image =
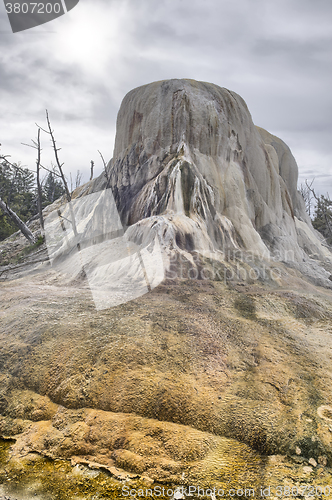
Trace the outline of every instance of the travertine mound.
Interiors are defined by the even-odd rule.
[[[278,138],[255,126],[244,100],[237,94],[213,84],[183,79],[175,79],[152,83],[133,90],[124,97],[118,116],[114,155],[109,165],[110,184],[124,225],[138,225],[154,229],[165,246],[188,256],[193,250],[222,261],[230,251],[244,251],[263,259],[287,262],[320,283],[329,286],[329,273],[322,268],[331,265],[331,252],[322,245],[322,239],[312,226],[304,208],[303,200],[297,189],[298,170],[296,162],[288,146]],[[96,191],[106,184],[103,175],[87,189]]]
[[[132,91],[125,97],[119,113],[115,149],[106,178],[104,174],[75,191],[73,206],[78,232],[66,245],[54,232],[58,263],[38,262],[43,256],[43,248],[20,267],[0,269],[0,436],[8,441],[0,441],[0,482],[7,487],[15,481],[41,483],[53,495],[54,473],[63,493],[58,499],[109,497],[121,497],[121,485],[202,485],[228,489],[243,487],[271,486],[274,497],[277,486],[330,485],[332,460],[332,391],[331,387],[332,319],[331,291],[316,284],[329,285],[330,253],[309,222],[296,189],[297,165],[288,147],[279,139],[254,126],[244,101],[232,92],[210,84],[188,80],[173,80],[151,84]],[[91,280],[95,265],[108,283],[120,277],[101,266],[111,260],[114,265],[125,256],[124,245],[116,244],[122,237],[138,245],[156,236],[170,262],[169,278],[134,300],[98,310]],[[70,225],[69,212],[60,199],[48,210],[54,228],[60,210],[63,217],[60,229]],[[50,474],[38,471],[40,457],[69,461]],[[3,247],[8,254],[14,245],[19,256],[22,248],[13,236]],[[133,289],[135,274],[129,275],[129,284]],[[215,276],[203,275],[206,271],[215,268]],[[129,265],[120,269],[127,279]],[[109,195],[109,206],[101,200]],[[112,190],[101,191],[108,183]],[[251,274],[255,265],[258,275]],[[120,217],[116,213],[113,194]]]

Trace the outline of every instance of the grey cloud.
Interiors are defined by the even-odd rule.
[[[16,151],[13,144],[26,141],[28,137],[15,137],[8,134],[24,133],[29,125],[28,140],[33,134],[35,121],[43,120],[45,106],[49,107],[54,125],[61,139],[67,140],[62,154],[67,154],[73,172],[89,162],[97,149],[103,149],[107,158],[111,155],[117,110],[124,95],[133,88],[160,79],[183,77],[209,81],[236,91],[246,100],[255,123],[281,136],[301,156],[300,169],[316,171],[317,177],[326,174],[327,157],[332,156],[330,136],[332,132],[330,88],[331,84],[332,24],[331,18],[332,4],[329,0],[279,0],[273,3],[262,0],[239,0],[231,2],[224,0],[139,0],[84,0],[69,14],[47,29],[59,30],[59,34],[39,32],[34,34],[0,35],[0,133]],[[94,23],[100,18],[100,26],[82,24],[81,54],[77,40],[68,40],[68,47],[64,46],[62,38],[64,31],[70,36],[81,23],[88,22],[90,12]],[[95,54],[89,50],[88,43],[101,34],[102,30],[102,43]],[[6,21],[0,11],[0,30],[6,29]],[[96,73],[94,63],[100,53],[103,57]],[[8,118],[15,123],[10,132],[7,125]],[[313,168],[312,158],[316,154],[318,166]],[[311,151],[310,165],[305,153],[306,149]],[[114,27],[120,36],[112,38]],[[109,28],[104,20],[109,18]]]
[[[284,64],[291,60],[298,67],[302,67],[302,69],[307,70],[307,65],[312,65],[321,66],[323,58],[326,62],[331,59],[331,53],[330,49],[332,44],[332,36],[330,37],[322,37],[321,39],[307,40],[296,40],[289,38],[279,39],[273,38],[275,39],[264,38],[256,40],[252,48],[253,54],[259,57],[271,58],[272,57],[284,58]]]

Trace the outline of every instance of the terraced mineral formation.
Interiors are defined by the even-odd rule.
[[[119,110],[114,154],[106,173],[74,192],[73,213],[78,214],[76,236],[70,227],[64,202],[60,200],[47,209],[51,229],[60,219],[64,241],[56,232],[49,249],[52,265],[46,259],[46,247],[16,267],[9,262],[24,244],[17,234],[1,245],[9,264],[0,268],[0,435],[5,439],[0,448],[0,494],[17,493],[22,486],[44,496],[50,491],[67,500],[71,498],[121,497],[124,484],[136,488],[198,484],[225,489],[248,487],[272,486],[271,497],[276,495],[278,485],[297,488],[304,485],[324,486],[331,483],[332,449],[332,389],[331,378],[332,342],[331,252],[311,226],[297,190],[297,165],[289,149],[281,140],[254,125],[242,97],[211,84],[186,80],[174,80],[152,83],[129,92]],[[129,286],[152,275],[147,265],[142,277],[129,266],[115,267],[127,251],[136,250],[138,262],[143,262],[155,241],[161,246],[166,273],[162,283],[112,307],[96,307],[96,291],[92,285],[102,278],[111,286],[127,272],[131,274]],[[101,200],[110,187],[106,216]],[[115,240],[101,238],[109,232]],[[154,267],[163,265],[156,259]]]
[[[133,235],[138,226],[155,230],[167,251],[174,249],[192,261],[189,253],[193,251],[224,262],[226,254],[236,251],[247,252],[261,259],[287,262],[321,284],[330,285],[331,253],[322,243],[322,238],[313,228],[304,207],[303,200],[297,189],[298,167],[290,149],[282,140],[255,126],[244,100],[235,93],[212,84],[190,80],[167,80],[153,83],[133,90],[126,95],[118,113],[116,138],[113,158],[108,166],[110,178],[108,184],[112,189],[123,225],[130,226]],[[84,193],[101,189],[105,184],[104,174],[85,188]]]

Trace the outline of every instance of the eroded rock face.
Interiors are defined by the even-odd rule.
[[[109,165],[110,181],[123,224],[132,226],[138,223],[157,232],[165,246],[181,252],[199,251],[222,261],[229,250],[244,250],[263,258],[289,262],[306,274],[317,277],[329,287],[328,274],[321,266],[331,262],[331,253],[322,244],[321,238],[314,230],[304,208],[303,200],[297,190],[298,171],[296,162],[288,146],[278,138],[255,126],[244,100],[236,93],[209,83],[175,79],[157,82],[134,89],[125,96],[118,115],[114,156]],[[89,189],[100,189],[105,183],[103,174]]]

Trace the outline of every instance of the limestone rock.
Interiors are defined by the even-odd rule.
[[[331,339],[332,306],[331,292],[316,285],[325,284],[330,254],[309,222],[296,189],[297,165],[288,148],[281,140],[254,126],[244,101],[233,92],[205,83],[188,80],[173,80],[151,84],[132,91],[125,98],[119,112],[114,157],[109,166],[110,190],[102,192],[107,183],[104,174],[76,190],[72,207],[79,216],[74,248],[53,233],[52,251],[71,279],[65,279],[56,264],[29,262],[14,274],[1,275],[0,304],[0,436],[10,438],[8,455],[0,467],[0,477],[10,481],[31,474],[28,464],[34,456],[66,461],[68,470],[55,472],[59,482],[69,484],[65,499],[79,492],[82,498],[102,497],[116,490],[113,481],[182,485],[198,484],[227,489],[249,484],[257,489],[265,482],[275,488],[287,478],[296,485],[311,480],[313,485],[329,484],[332,459],[332,430]],[[86,284],[90,275],[99,283],[95,265],[122,258],[126,247],[135,249],[157,238],[169,258],[181,256],[180,269],[199,267],[200,276],[171,275],[147,294],[127,295],[128,302],[101,310],[95,307],[95,291]],[[57,210],[68,216],[61,200],[45,210],[55,228]],[[217,279],[202,278],[202,269],[217,261]],[[47,480],[48,469],[33,469],[33,484]],[[240,264],[246,275],[230,279],[227,273]],[[264,267],[278,273],[271,281],[259,274]],[[102,238],[104,233],[116,229],[116,244]],[[129,286],[142,279],[130,268]],[[89,477],[93,479],[90,497],[85,491]],[[74,258],[85,259],[83,273]],[[249,281],[254,263],[259,276]],[[53,475],[46,491],[54,493]],[[84,477],[84,490],[76,490],[78,483]],[[317,283],[307,282],[303,274],[314,277]],[[109,191],[118,203],[116,212]],[[103,470],[109,474],[103,486]]]
[[[131,227],[129,233],[135,236],[135,226],[153,228],[167,251],[177,251],[186,255],[194,251],[222,261],[230,251],[247,252],[262,259],[286,262],[320,284],[330,287],[329,276],[332,260],[332,253],[322,245],[322,238],[313,228],[304,208],[303,200],[297,190],[298,168],[290,149],[282,140],[255,126],[244,100],[237,94],[213,84],[182,79],[175,79],[152,83],[133,90],[124,97],[118,115],[114,155],[109,165],[110,183],[123,225]],[[89,185],[82,194],[101,189],[106,183],[103,175]]]

